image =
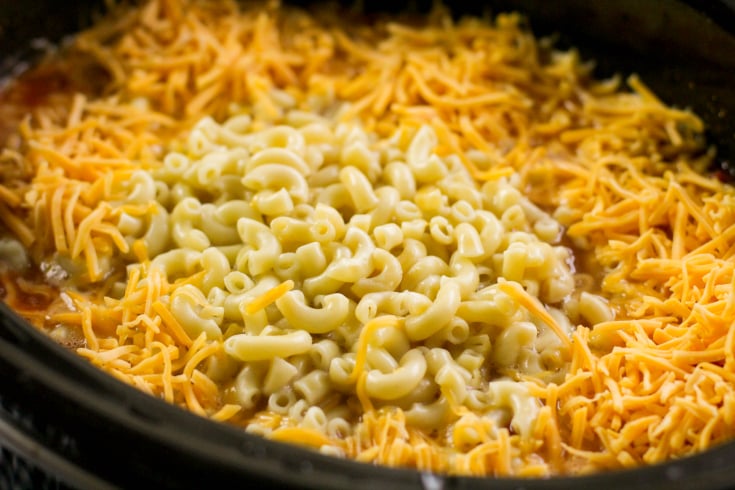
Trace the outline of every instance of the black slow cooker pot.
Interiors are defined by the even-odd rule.
[[[49,340],[0,303],[0,489],[11,488],[215,488],[222,487],[259,488],[373,489],[564,489],[586,488],[665,489],[735,489],[735,441],[699,455],[651,467],[581,477],[532,480],[452,477],[366,465],[327,457],[308,450],[263,439],[225,425],[209,421],[148,396],[116,380]],[[487,0],[445,2],[457,14],[519,10],[527,15],[536,34],[559,34],[559,47],[578,46],[584,58],[594,58],[599,76],[636,72],[667,103],[691,108],[707,122],[709,141],[720,148],[715,164],[720,178],[735,178],[735,0],[601,0]],[[38,54],[39,38],[55,41],[89,24],[104,8],[105,1],[0,0],[0,77],[9,75],[21,62],[32,61]],[[393,1],[363,1],[369,11],[428,10],[431,0]]]

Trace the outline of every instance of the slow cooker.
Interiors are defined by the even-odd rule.
[[[698,455],[649,467],[584,476],[541,479],[476,478],[447,476],[369,465],[328,457],[306,449],[267,440],[226,425],[214,423],[153,398],[110,377],[33,328],[0,303],[0,488],[212,488],[220,487],[263,488],[366,489],[551,489],[597,488],[654,489],[735,489],[735,441]],[[692,109],[707,123],[709,143],[717,145],[716,170],[721,179],[735,176],[735,0],[647,0],[571,0],[548,2],[541,0],[486,0],[478,2],[454,1],[449,5],[455,13],[519,11],[527,16],[536,35],[557,35],[559,47],[577,46],[583,57],[596,60],[596,75],[636,73],[667,103]],[[10,76],[39,57],[46,46],[91,24],[105,10],[105,1],[0,0],[0,76]],[[429,10],[431,1],[382,1],[364,2],[364,9],[378,11]]]

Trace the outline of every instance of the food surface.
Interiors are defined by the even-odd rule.
[[[0,285],[4,301],[30,322],[107,373],[169,403],[256,434],[357,461],[463,475],[540,477],[578,474],[653,464],[695,453],[731,439],[735,428],[735,190],[704,172],[715,153],[705,145],[703,123],[690,111],[665,105],[636,77],[595,80],[591,63],[534,36],[519,13],[462,19],[440,6],[425,16],[363,15],[350,9],[199,0],[150,0],[133,8],[122,7],[71,39],[37,67],[7,84],[0,96]]]

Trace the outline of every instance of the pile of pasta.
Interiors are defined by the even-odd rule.
[[[150,394],[214,420],[235,424],[262,436],[361,461],[444,473],[533,477],[582,473],[651,464],[701,451],[732,438],[735,425],[735,260],[735,193],[730,186],[701,174],[713,155],[703,143],[703,123],[691,112],[666,106],[635,77],[598,80],[574,50],[558,51],[550,39],[535,39],[518,14],[457,19],[440,6],[423,18],[367,17],[333,8],[311,13],[273,2],[242,5],[231,1],[153,0],[125,9],[76,36],[64,50],[93,60],[109,77],[101,94],[78,93],[35,107],[1,155],[0,218],[6,232],[0,244],[4,301],[34,324],[106,372]]]

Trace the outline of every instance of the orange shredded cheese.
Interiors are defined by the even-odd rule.
[[[261,310],[274,302],[294,287],[294,282],[291,280],[287,280],[258,297],[249,302],[246,307],[246,312],[251,315]]]
[[[283,427],[278,429],[277,429],[270,434],[270,438],[277,441],[285,441],[310,446],[315,448],[319,448],[326,445],[330,445],[331,441],[320,432],[304,428],[294,427]]]
[[[528,294],[521,286],[514,282],[506,281],[498,284],[500,290],[509,295],[541,320],[553,330],[563,343],[567,349],[571,349],[571,342],[567,334],[542,305],[538,299]]]

